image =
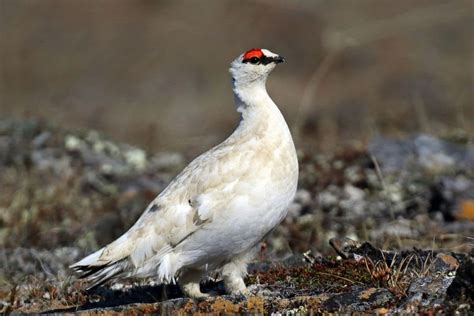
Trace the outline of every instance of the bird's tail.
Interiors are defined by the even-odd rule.
[[[105,283],[111,279],[120,276],[127,268],[129,264],[128,258],[124,258],[119,260],[106,262],[100,261],[99,259],[104,249],[104,247],[88,256],[76,263],[70,266],[73,271],[79,274],[79,279],[85,279],[91,283],[87,290],[93,289],[94,288]]]

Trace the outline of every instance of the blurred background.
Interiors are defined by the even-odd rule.
[[[0,0],[0,117],[39,118],[66,128],[96,129],[119,141],[127,142],[151,151],[178,150],[191,156],[221,141],[233,130],[239,118],[234,109],[228,69],[229,63],[243,51],[253,47],[265,47],[286,57],[287,62],[274,71],[268,82],[268,90],[285,115],[297,139],[297,145],[308,149],[331,150],[348,142],[365,142],[376,134],[405,135],[417,131],[439,134],[459,128],[470,133],[474,132],[473,79],[473,52],[474,14],[472,1],[309,1],[106,1]]]

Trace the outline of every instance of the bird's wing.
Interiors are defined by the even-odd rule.
[[[107,264],[128,257],[132,266],[138,268],[136,275],[147,275],[150,269],[156,269],[156,265],[180,243],[207,224],[213,221],[214,217],[221,216],[226,207],[239,193],[233,190],[236,185],[247,177],[251,176],[257,170],[264,167],[264,161],[253,157],[259,152],[254,149],[238,150],[224,146],[219,146],[200,156],[190,163],[169,185],[148,207],[144,213],[129,231],[103,249],[96,263],[100,265]],[[256,165],[261,160],[262,166]]]

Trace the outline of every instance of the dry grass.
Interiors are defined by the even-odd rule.
[[[366,268],[374,282],[380,286],[386,287],[398,297],[406,297],[408,289],[414,280],[426,277],[432,273],[431,268],[435,258],[433,256],[430,252],[424,259],[417,253],[410,253],[409,255],[399,258],[400,254],[396,253],[390,261],[387,260],[383,252],[381,251],[382,259],[374,262],[370,257],[365,256],[363,258]]]
[[[63,309],[81,305],[92,299],[81,289],[85,286],[80,282],[71,282],[70,278],[64,279],[60,277],[47,281],[30,276],[27,280],[20,285],[10,285],[4,287],[9,289],[7,296],[8,298],[8,304],[3,306],[3,308],[0,312],[7,315],[13,311],[22,313],[37,312],[43,310]]]

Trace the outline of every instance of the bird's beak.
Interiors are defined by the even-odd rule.
[[[276,64],[285,62],[285,61],[284,57],[280,56],[278,56],[274,58],[274,61]]]
[[[279,63],[285,62],[285,60],[282,56],[278,56],[278,55],[276,56],[272,56],[266,57],[268,56],[263,56],[261,59],[262,64],[265,65],[272,63],[278,64]]]

